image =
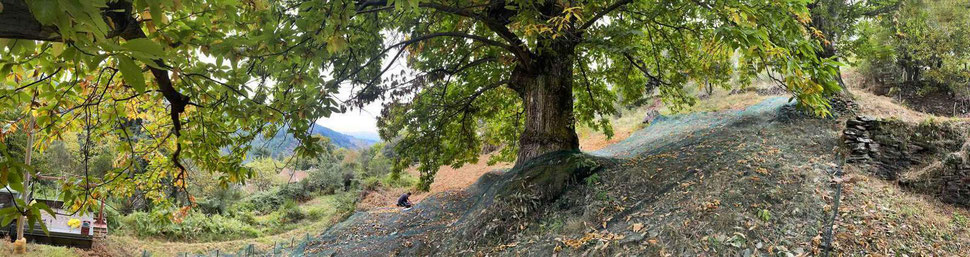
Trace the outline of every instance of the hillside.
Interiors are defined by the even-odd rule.
[[[357,137],[338,132],[318,124],[314,124],[311,130],[313,134],[320,135],[329,138],[331,143],[338,147],[346,148],[355,150],[368,147],[378,142],[378,140],[362,138]],[[277,157],[290,155],[295,148],[300,142],[287,133],[285,126],[273,137],[269,139],[258,138],[252,142],[257,148],[262,147],[270,152],[272,156]]]
[[[358,137],[338,132],[326,127],[322,126],[318,124],[314,124],[311,130],[312,134],[321,135],[330,138],[331,142],[339,147],[354,149],[358,149],[367,147],[377,142],[379,140]],[[289,140],[293,140],[290,137]]]
[[[967,255],[970,248],[966,209],[943,202],[936,196],[884,179],[863,168],[865,163],[843,165],[840,153],[847,152],[841,143],[846,122],[859,114],[874,115],[886,106],[863,106],[858,113],[845,112],[834,118],[818,119],[803,114],[777,96],[745,109],[663,116],[625,140],[587,154],[569,153],[547,156],[522,167],[486,174],[467,190],[453,190],[431,195],[409,211],[381,207],[357,214],[328,230],[308,246],[293,250],[311,255],[365,256],[378,255],[461,255],[482,254],[507,256],[556,254],[608,256],[632,254],[655,256],[818,255],[831,237],[835,254]],[[521,188],[518,181],[529,181],[538,188]],[[832,226],[833,210],[839,210],[837,222]],[[928,162],[920,162],[912,168],[920,169]],[[952,126],[966,130],[965,123]],[[834,236],[827,236],[832,227]]]

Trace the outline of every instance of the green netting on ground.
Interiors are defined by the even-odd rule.
[[[718,128],[742,125],[758,121],[771,120],[778,118],[781,109],[787,105],[792,105],[786,97],[773,97],[742,110],[732,110],[713,112],[707,112],[662,116],[655,119],[646,127],[631,134],[629,138],[600,150],[589,153],[596,156],[620,158],[628,158],[642,154],[649,151],[656,152],[662,151],[672,144],[678,142],[682,142],[686,139],[703,137]]]
[[[345,221],[337,224],[316,236],[308,235],[294,241],[277,245],[271,249],[245,248],[229,253],[218,252],[219,256],[329,256],[334,254],[355,256],[382,255],[426,255],[434,253],[438,247],[444,247],[440,241],[461,241],[468,238],[457,229],[469,230],[466,225],[480,216],[491,206],[498,189],[524,170],[530,170],[543,165],[566,165],[571,158],[562,155],[573,155],[587,159],[595,159],[586,154],[562,152],[555,156],[549,155],[508,171],[486,174],[476,184],[464,191],[442,193],[427,198],[410,210],[404,211],[398,208],[382,208],[353,214]],[[664,151],[702,140],[717,130],[737,128],[752,124],[766,124],[774,122],[782,122],[791,116],[792,104],[784,97],[774,97],[742,110],[734,110],[666,116],[655,119],[650,126],[636,132],[626,140],[590,154],[594,156],[625,158]],[[205,254],[189,254],[185,256],[217,256],[215,251]],[[451,235],[456,238],[439,238],[432,235]],[[401,245],[405,241],[408,245]]]

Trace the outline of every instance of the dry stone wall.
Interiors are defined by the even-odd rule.
[[[970,148],[968,124],[949,122],[925,122],[916,124],[895,120],[876,119],[870,117],[860,116],[847,120],[843,136],[845,146],[850,152],[847,162],[886,180],[896,181],[902,186],[913,191],[935,196],[947,203],[970,207]]]

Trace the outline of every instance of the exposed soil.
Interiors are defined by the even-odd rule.
[[[584,137],[580,139],[580,149],[583,151],[596,151],[604,148],[608,146],[616,143],[621,142],[627,138],[631,135],[633,131],[620,130],[622,131],[616,131],[613,137],[609,138],[605,135],[601,133],[594,134]]]
[[[918,111],[942,116],[957,117],[970,117],[970,99],[964,97],[960,97],[942,86],[938,87],[926,86],[910,84],[895,87],[879,85],[871,86],[867,89],[877,95],[890,97]],[[922,88],[928,88],[931,90],[919,90]]]
[[[416,203],[421,201],[429,196],[444,192],[455,191],[459,191],[469,187],[477,181],[482,176],[487,173],[510,168],[513,164],[501,162],[493,165],[488,165],[488,160],[491,156],[491,153],[480,157],[479,161],[475,163],[466,164],[459,168],[455,168],[448,166],[442,166],[435,175],[435,179],[427,193],[405,188],[381,189],[377,191],[373,191],[365,192],[357,206],[357,210],[369,210],[379,208],[389,208],[394,206],[398,197],[407,192],[412,192],[411,201]],[[420,176],[416,168],[409,168],[406,172],[417,177]]]

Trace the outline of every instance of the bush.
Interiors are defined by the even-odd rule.
[[[319,191],[328,194],[332,194],[344,188],[344,172],[340,170],[339,166],[335,164],[327,164],[329,165],[324,165],[317,169],[310,171],[307,178],[303,181],[308,181],[309,189],[312,191]]]
[[[345,194],[337,195],[335,199],[337,202],[335,210],[336,213],[350,214],[354,212],[356,208],[357,204],[357,198],[355,194],[349,194]]]
[[[328,212],[326,209],[318,208],[310,208],[306,213],[306,217],[311,220],[316,220],[327,216]]]
[[[268,213],[274,210],[279,206],[283,205],[286,201],[286,198],[281,195],[278,189],[269,191],[258,192],[244,199],[238,204],[232,206],[232,213],[248,212],[252,212],[258,215]]]
[[[198,207],[200,211],[206,214],[221,214],[225,215],[232,204],[237,202],[242,196],[242,192],[236,188],[230,187],[228,188],[220,188],[211,193],[211,195],[197,202]]]
[[[256,237],[260,235],[260,231],[251,225],[236,219],[219,215],[208,216],[199,212],[191,211],[178,222],[173,222],[168,218],[170,214],[136,212],[121,218],[119,227],[141,237],[161,237],[172,240],[207,241]]]
[[[381,180],[381,184],[388,187],[397,188],[409,188],[415,186],[418,182],[418,178],[412,175],[405,173],[400,173],[396,177],[392,172],[383,176]]]
[[[293,201],[288,201],[282,206],[280,210],[282,214],[281,219],[281,223],[287,223],[296,222],[302,220],[307,217],[307,214],[303,212],[301,208]]]
[[[252,212],[258,215],[266,214],[276,210],[290,201],[301,202],[309,200],[313,197],[312,191],[308,189],[309,187],[307,179],[296,183],[289,184],[281,188],[258,192],[250,196],[243,199],[239,203],[232,206],[230,213]]]
[[[119,212],[119,211],[114,208],[104,208],[105,216],[105,220],[107,224],[108,228],[118,228],[121,224],[121,220],[123,216]]]
[[[382,187],[382,183],[380,178],[376,177],[367,177],[361,183],[364,190],[366,190],[371,191],[376,190],[380,187]]]
[[[312,190],[310,190],[309,181],[305,180],[295,183],[289,184],[278,190],[279,197],[284,198],[283,202],[289,200],[293,200],[301,202],[306,201],[312,198]]]

